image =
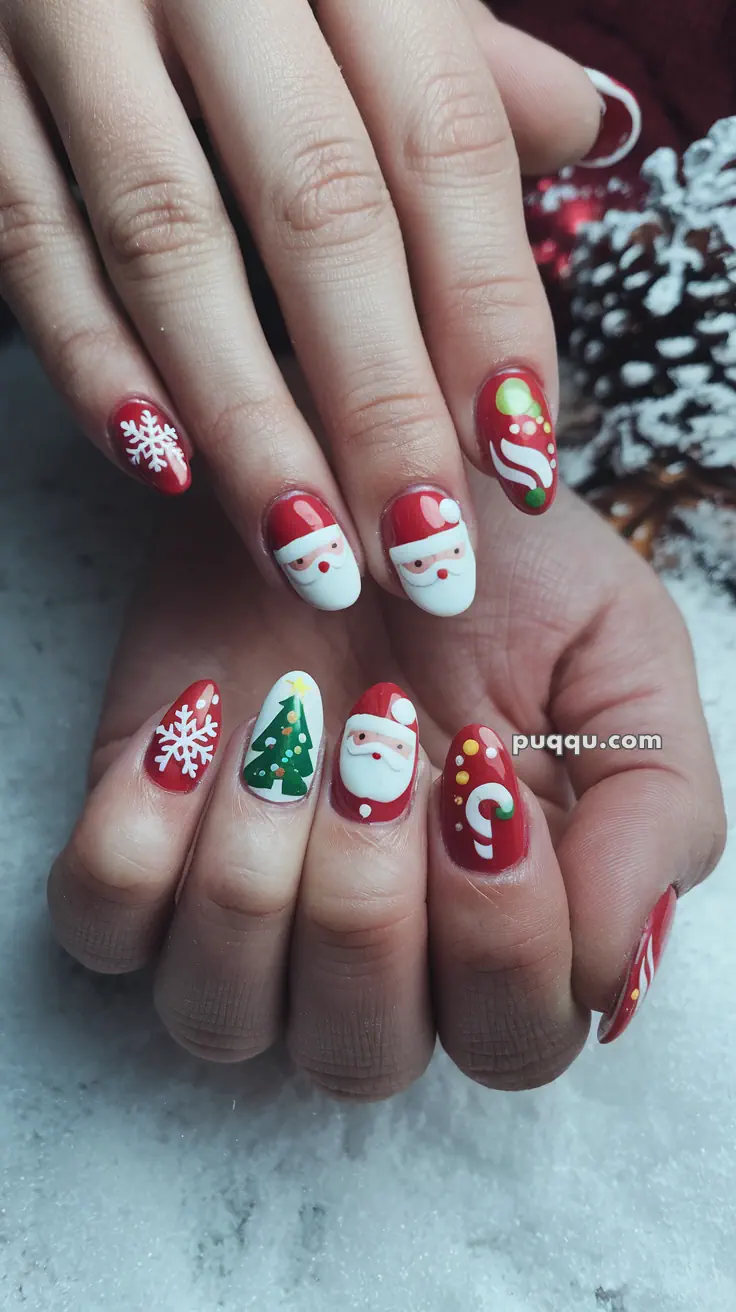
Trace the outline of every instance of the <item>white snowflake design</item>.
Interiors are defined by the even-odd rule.
[[[196,713],[185,704],[175,714],[173,722],[169,726],[159,725],[155,731],[159,738],[162,751],[154,760],[162,773],[172,760],[180,763],[182,775],[195,779],[200,766],[208,765],[213,760],[214,746],[208,741],[217,737],[219,725],[208,712],[204,724],[198,726]]]
[[[140,426],[135,421],[121,421],[121,427],[123,434],[129,441],[125,451],[132,465],[136,466],[144,462],[150,472],[159,473],[169,467],[172,462],[184,466],[186,462],[175,428],[166,422],[162,424],[154,412],[147,408],[141,413]]]

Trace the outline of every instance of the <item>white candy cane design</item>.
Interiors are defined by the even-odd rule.
[[[552,485],[554,475],[550,462],[544,454],[534,448],[526,447],[502,437],[500,445],[502,453],[507,459],[515,462],[521,469],[513,468],[502,461],[491,443],[490,454],[497,473],[508,481],[519,483],[532,489],[541,486],[547,489]],[[529,469],[537,475],[537,480],[530,473],[522,472]]]
[[[492,822],[480,813],[480,804],[484,801],[492,801],[504,811],[514,812],[514,798],[507,788],[499,783],[489,782],[476,787],[467,798],[465,809],[466,818],[472,830],[486,837],[492,838]],[[474,840],[474,847],[481,858],[490,860],[493,856],[493,842],[484,844]]]
[[[654,979],[655,969],[653,950],[653,937],[650,933],[647,944],[645,956],[641,964],[638,981],[638,995],[634,1009],[634,1015],[638,1011]]]

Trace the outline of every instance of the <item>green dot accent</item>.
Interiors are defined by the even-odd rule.
[[[501,807],[496,808],[495,815],[500,820],[508,820],[514,817],[514,807],[512,803],[510,809],[505,810]]]
[[[496,394],[496,405],[500,413],[510,416],[517,416],[530,413],[529,407],[534,404],[531,392],[528,386],[522,379],[512,377],[505,380],[499,387]]]
[[[545,504],[546,496],[544,489],[540,488],[535,488],[529,490],[525,495],[525,503],[532,508],[538,508]]]

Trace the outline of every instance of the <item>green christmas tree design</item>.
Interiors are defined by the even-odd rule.
[[[301,696],[296,692],[281,701],[281,709],[267,727],[251,744],[251,749],[260,754],[244,767],[244,780],[255,789],[271,790],[276,780],[280,781],[282,795],[298,797],[308,793],[304,778],[313,774],[314,766],[311,758],[312,742]]]

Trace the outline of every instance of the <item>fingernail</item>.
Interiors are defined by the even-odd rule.
[[[677,899],[676,889],[671,885],[657,902],[647,921],[635,955],[624,987],[611,1013],[601,1019],[598,1031],[598,1041],[603,1044],[612,1042],[623,1034],[641,1007],[654,979],[674,921]]]
[[[277,803],[291,802],[307,795],[312,784],[317,766],[323,729],[323,709],[321,695],[315,680],[305,672],[293,671],[281,677],[267,695],[256,721],[243,765],[243,780],[255,794]]]
[[[144,764],[149,777],[157,784],[168,791],[189,793],[198,785],[213,759],[217,746],[221,727],[220,696],[217,685],[210,680],[201,680],[190,685],[172,705],[156,728],[146,753]]]
[[[402,815],[409,805],[416,776],[418,757],[418,728],[415,708],[400,687],[391,683],[379,683],[367,690],[354,706],[346,722],[335,757],[332,784],[332,803],[342,817],[362,823],[390,822]]]
[[[551,414],[545,394],[537,377],[528,369],[508,368],[489,378],[481,389],[476,402],[476,421],[482,456],[486,464],[490,458],[491,468],[510,501],[521,511],[536,515],[544,513],[553,503],[557,489],[557,455],[555,433]]]
[[[153,402],[139,398],[127,399],[116,409],[108,424],[109,439],[119,460],[142,482],[165,494],[176,495],[187,490],[191,482],[191,470],[175,426],[167,414]]]
[[[602,113],[600,131],[595,143],[588,155],[581,162],[581,166],[588,168],[608,168],[620,162],[628,156],[637,144],[642,130],[642,112],[636,97],[626,86],[605,74],[590,68],[585,68],[587,73],[599,93]]]
[[[391,503],[384,514],[382,525],[387,551],[406,595],[421,609],[437,616],[453,616],[466,611],[474,599],[476,586],[476,559],[460,506],[444,492],[431,489],[415,489],[402,494]]]
[[[509,755],[502,741],[492,729],[479,724],[471,724],[459,731],[450,746],[443,774],[441,798],[441,827],[446,848],[452,860],[462,868],[489,875],[497,874],[518,863],[525,854],[527,845],[526,821],[517,781]]]
[[[361,577],[354,554],[346,536],[332,513],[319,498],[309,493],[293,493],[278,499],[269,509],[266,522],[266,537],[272,554],[296,593],[304,600],[318,609],[328,611],[339,611],[351,606],[357,599],[361,590]]]

